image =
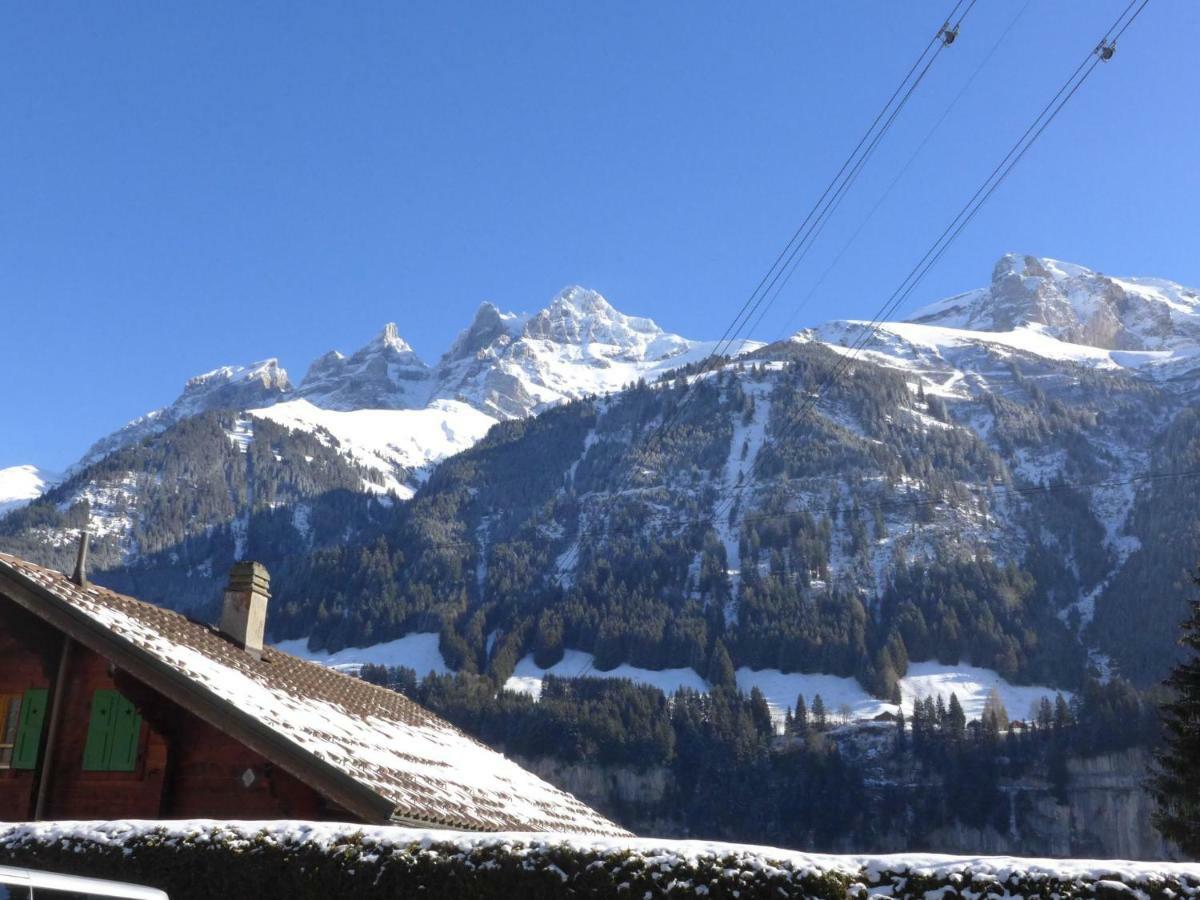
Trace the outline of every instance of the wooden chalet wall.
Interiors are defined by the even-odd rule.
[[[43,819],[188,818],[197,817],[259,819],[294,818],[352,821],[354,817],[325,801],[316,791],[216,728],[110,665],[107,660],[77,643],[71,649]],[[52,697],[63,644],[63,635],[0,594],[0,694],[19,694],[30,688],[46,688]],[[133,703],[143,718],[133,772],[84,771],[83,760],[94,692],[98,690],[116,690]],[[47,737],[52,710],[47,711],[36,769],[0,769],[0,821],[22,821],[34,818],[38,784],[47,750]]]

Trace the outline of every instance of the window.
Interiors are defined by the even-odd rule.
[[[135,768],[142,721],[132,703],[115,690],[97,690],[93,695],[88,733],[84,752],[83,767],[84,771],[115,771],[132,772]]]
[[[0,695],[0,768],[25,769],[36,767],[47,700],[47,689],[31,688],[20,694],[10,694]]]

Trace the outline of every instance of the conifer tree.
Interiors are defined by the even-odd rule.
[[[965,737],[966,716],[956,694],[952,692],[946,717],[947,727],[952,739],[960,741]]]
[[[750,708],[755,727],[760,736],[768,736],[774,734],[774,726],[769,706],[761,690],[756,685],[750,692]]]
[[[896,723],[895,753],[899,756],[904,754],[907,749],[907,743],[906,724],[903,709],[897,712]]]
[[[1175,695],[1163,708],[1163,722],[1166,734],[1164,747],[1157,759],[1158,766],[1151,788],[1158,807],[1154,819],[1156,827],[1165,837],[1174,842],[1190,857],[1200,858],[1200,766],[1196,765],[1200,757],[1200,600],[1192,600],[1190,618],[1183,624],[1180,642],[1189,652],[1190,657],[1177,665],[1165,683]],[[1200,571],[1193,580],[1200,586]]]
[[[819,693],[814,695],[812,706],[812,711],[814,722],[816,729],[822,731],[826,729],[827,725],[827,715],[825,705],[823,699]]]
[[[794,730],[797,735],[806,735],[809,729],[808,711],[803,693],[800,693],[797,698],[796,706],[793,719]]]
[[[1056,731],[1063,731],[1072,724],[1072,717],[1069,706],[1062,694],[1057,693],[1055,703],[1053,724]]]
[[[708,681],[715,687],[736,689],[736,677],[731,659],[723,641],[718,640],[714,646],[708,669]]]

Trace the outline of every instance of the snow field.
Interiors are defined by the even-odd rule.
[[[1049,687],[1012,685],[992,670],[966,665],[944,665],[934,662],[911,663],[900,683],[904,713],[910,717],[916,700],[941,695],[947,702],[951,693],[956,694],[969,720],[980,718],[988,695],[995,687],[1011,719],[1028,719],[1043,696],[1053,701],[1058,691]],[[810,713],[814,696],[820,695],[831,721],[870,719],[886,711],[895,711],[895,705],[871,696],[854,678],[820,673],[784,673],[775,669],[754,670],[743,666],[736,670],[737,688],[747,694],[756,687],[763,693],[777,725],[781,727],[788,708],[794,708],[798,695],[803,694]],[[691,668],[654,670],[623,664],[605,672],[597,669],[591,653],[567,648],[561,661],[546,669],[538,668],[531,653],[520,660],[503,688],[539,699],[544,677],[625,679],[657,688],[669,695],[684,687],[704,694],[709,684]],[[332,653],[308,650],[306,639],[284,641],[274,645],[278,650],[345,671],[355,671],[365,664],[410,667],[422,678],[429,673],[446,674],[451,672],[440,654],[437,633],[416,633],[366,648],[348,648]],[[1072,695],[1064,690],[1063,695],[1068,701]]]
[[[435,633],[413,633],[400,638],[365,648],[347,648],[334,652],[309,650],[307,638],[283,641],[273,645],[279,651],[328,666],[342,671],[357,672],[363,665],[372,664],[392,667],[405,666],[413,669],[421,679],[429,673],[446,674],[450,672],[439,650],[439,635]]]
[[[951,692],[957,696],[968,719],[980,719],[986,698],[995,687],[1011,719],[1027,719],[1031,708],[1045,696],[1053,700],[1058,691],[1049,687],[1012,685],[991,670],[966,665],[948,666],[933,662],[911,663],[907,674],[900,682],[904,713],[910,716],[916,700],[940,694],[947,703]],[[885,711],[895,711],[896,706],[871,696],[854,678],[818,673],[784,673],[774,669],[754,670],[743,666],[735,671],[738,689],[747,694],[757,687],[765,697],[776,725],[781,727],[788,709],[795,706],[798,695],[803,694],[810,713],[814,696],[820,695],[831,721],[870,719]],[[656,687],[670,695],[682,687],[705,693],[709,685],[689,667],[657,671],[623,664],[609,671],[596,670],[592,653],[566,649],[563,660],[548,669],[539,669],[530,654],[520,660],[504,688],[539,698],[543,678],[548,675],[564,678],[584,677],[621,678]]]
[[[564,678],[590,677],[597,678],[622,678],[656,687],[668,694],[673,694],[681,688],[688,688],[700,692],[707,692],[708,685],[694,670],[687,668],[652,670],[622,664],[609,671],[600,671],[595,668],[593,654],[569,649],[564,651],[563,659],[548,669],[541,669],[535,663],[532,655],[528,655],[518,662],[513,673],[505,683],[505,690],[528,694],[536,700],[540,698],[543,679],[548,675]]]
[[[28,504],[54,485],[59,477],[45,472],[32,465],[19,465],[0,469],[0,517],[12,510]]]
[[[385,488],[406,499],[412,495],[414,489],[398,480],[398,469],[420,469],[468,448],[482,438],[497,420],[467,404],[453,400],[438,400],[423,409],[365,409],[346,411],[323,409],[304,399],[297,399],[250,411],[246,415],[270,420],[290,429],[311,432],[321,430],[331,435],[354,462],[381,473],[385,479]],[[368,490],[377,486],[365,485]]]

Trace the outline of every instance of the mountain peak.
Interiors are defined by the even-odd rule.
[[[652,319],[627,316],[617,310],[598,292],[576,285],[565,288],[556,295],[547,307],[531,318],[525,328],[525,336],[566,344],[584,345],[593,343],[613,346],[634,351],[643,349],[647,342],[664,335],[663,331]]]
[[[412,354],[415,358],[415,352],[412,348],[399,334],[397,326],[394,322],[388,322],[374,340],[367,346],[372,347],[378,347],[394,351],[401,354]]]
[[[979,331],[1008,332],[1021,328],[1034,329],[1064,342],[1110,350],[1147,350],[1170,349],[1200,342],[1200,298],[1195,292],[1171,282],[1154,279],[1110,277],[1085,267],[1046,257],[1009,253],[1001,257],[993,268],[990,287],[952,297],[921,309],[910,322]]]
[[[430,369],[399,334],[396,324],[390,321],[370,342],[348,357],[336,351],[331,351],[313,361],[296,394],[321,407],[338,410],[369,408],[398,409],[419,407],[428,400]]]
[[[447,366],[457,360],[473,358],[489,348],[506,346],[519,336],[528,316],[521,314],[503,312],[491,302],[485,301],[480,304],[470,325],[457,336],[454,342],[443,356],[440,366]]]
[[[156,433],[185,418],[216,410],[239,410],[269,406],[285,398],[293,390],[287,374],[274,357],[250,364],[222,366],[188,379],[181,394],[169,405],[146,414],[128,423],[117,431],[95,442],[76,467],[86,466],[113,451]]]
[[[271,358],[246,365],[227,365],[193,377],[186,381],[182,398],[197,392],[208,391],[225,385],[238,384],[258,384],[264,388],[285,391],[290,388],[287,372],[279,364],[278,359]]]

